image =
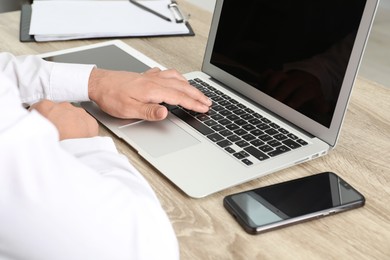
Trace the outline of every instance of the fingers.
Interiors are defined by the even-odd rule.
[[[200,91],[193,87],[185,84],[181,88],[175,87],[169,87],[153,86],[148,93],[148,101],[154,103],[166,103],[172,105],[179,105],[191,110],[203,113],[207,112],[212,104],[212,102],[205,96]]]
[[[140,110],[141,112],[142,113],[138,116],[146,120],[151,121],[157,121],[162,120],[166,118],[168,114],[168,111],[166,107],[160,105],[154,104],[143,104]]]
[[[161,71],[157,67],[146,72],[144,76],[148,77],[149,76],[143,84],[144,86],[143,90],[146,91],[150,88],[150,92],[146,95],[150,102],[160,103],[163,102],[173,105],[181,105],[188,109],[194,110],[198,112],[207,112],[212,103],[210,99],[197,89],[189,84],[187,80],[179,73],[175,70],[169,70]]]
[[[135,118],[151,120],[160,120],[165,118],[168,113],[167,109],[159,104],[164,103],[172,105],[180,105],[188,109],[203,113],[208,111],[212,103],[202,92],[190,85],[186,79],[179,73],[175,70],[166,70],[162,71],[158,68],[153,68],[144,72],[143,74],[123,71],[113,71],[98,69],[94,69],[91,74],[89,82],[89,97],[105,112],[115,117],[124,118]]]
[[[45,115],[49,113],[55,105],[55,103],[49,100],[45,100],[47,99],[43,100],[42,100],[31,105],[29,108],[30,111],[34,109],[41,113],[43,115]]]
[[[71,104],[67,102],[56,103],[48,100],[43,100],[39,102],[34,104],[30,108],[30,110],[35,109],[43,116],[53,123],[53,124],[57,129],[59,134],[60,140],[76,138],[82,138],[93,137],[98,135],[98,124],[96,120],[92,117],[82,108],[76,107]]]

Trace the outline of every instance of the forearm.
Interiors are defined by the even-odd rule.
[[[34,55],[16,57],[8,53],[0,53],[0,73],[4,74],[13,82],[15,82],[20,92],[21,99],[23,103],[31,104],[43,99],[47,99],[55,101],[82,101],[89,100],[88,93],[88,81],[93,65],[71,64],[48,62]]]
[[[36,112],[30,114],[0,133],[0,213],[0,256],[6,256],[10,259],[131,259],[178,259],[177,241],[168,219],[150,187],[138,172],[130,164],[125,157],[118,154],[112,141],[108,138],[98,137],[87,139],[74,139],[58,143],[58,137],[54,127]]]

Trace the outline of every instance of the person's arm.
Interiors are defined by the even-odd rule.
[[[180,105],[188,109],[203,113],[207,112],[212,103],[209,99],[198,90],[190,85],[184,77],[175,70],[168,70],[162,71],[157,68],[151,69],[142,74],[129,72],[104,70],[96,68],[92,71],[89,83],[89,97],[99,105],[102,110],[113,116],[121,118],[138,118],[150,120],[162,120],[167,116],[168,112],[165,106],[159,104],[164,103],[174,105]]]
[[[181,105],[186,108],[200,112],[207,112],[212,103],[208,98],[186,81],[184,77],[174,70],[168,70],[162,71],[156,68],[148,70],[144,73],[105,70],[97,68],[92,65],[72,64],[47,62],[35,56],[26,56],[16,57],[6,53],[0,53],[0,72],[4,73],[15,82],[17,82],[20,90],[22,102],[30,105],[42,99],[48,99],[54,101],[86,101],[91,100],[97,103],[106,113],[119,118],[137,118],[151,120],[162,120],[167,116],[168,110],[159,103],[166,103],[174,105]]]
[[[56,102],[65,101],[85,101],[89,100],[88,93],[88,85],[89,77],[94,65],[72,64],[48,62],[34,55],[22,56],[14,56],[8,53],[0,53],[0,72],[7,77],[18,86],[22,102],[30,105],[43,99],[48,99]]]
[[[69,139],[58,143],[58,133],[55,126],[34,110],[30,112],[21,107],[17,90],[7,78],[0,76],[0,114],[8,114],[0,122],[0,258],[15,259],[132,259],[178,259],[178,247],[176,238],[168,219],[150,187],[134,167],[132,167],[124,156],[118,154],[111,139],[100,137],[77,139]]]

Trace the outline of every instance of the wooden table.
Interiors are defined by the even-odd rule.
[[[361,259],[390,259],[390,90],[366,79],[358,78],[355,86],[338,145],[329,155],[267,176],[201,199],[192,199],[186,196],[139,156],[134,150],[117,138],[113,137],[119,150],[136,166],[151,184],[170,218],[179,240],[182,259]],[[323,171],[333,171],[349,182],[366,196],[366,205],[362,208],[321,219],[254,236],[244,232],[223,207],[222,200],[225,195]],[[212,15],[181,0],[180,4],[185,11],[192,13],[190,22],[196,33],[196,37],[171,37],[122,39],[128,44],[169,68],[175,68],[183,73],[200,69]],[[19,27],[20,11],[0,14],[0,51],[8,51],[17,55],[42,53],[99,42],[102,40],[89,40],[62,42],[34,43],[19,43]],[[105,128],[101,127],[101,135],[111,135]]]

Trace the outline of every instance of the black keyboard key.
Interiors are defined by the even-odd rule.
[[[217,112],[213,110],[210,109],[206,114],[210,116],[217,114]]]
[[[267,142],[273,139],[272,137],[266,134],[259,136],[258,138],[263,141],[266,142]]]
[[[237,119],[239,120],[235,120],[234,123],[241,126],[247,124],[247,122],[246,121],[242,119]]]
[[[270,146],[268,145],[262,145],[264,146],[259,146],[261,147],[257,148],[266,153],[271,151],[274,149]]]
[[[266,143],[272,147],[276,147],[281,145],[283,144],[276,140],[272,140]]]
[[[221,111],[225,109],[223,106],[217,105],[213,105],[212,108],[213,110],[219,112],[217,111]]]
[[[222,119],[217,122],[221,124],[223,125],[226,125],[231,124],[231,121],[225,118],[226,119]]]
[[[246,157],[244,156],[240,153],[238,152],[239,153],[234,153],[233,156],[234,156],[238,159],[242,159]]]
[[[246,131],[242,129],[237,129],[239,130],[235,130],[234,133],[241,136],[247,134],[247,132]]]
[[[231,111],[236,110],[239,108],[233,104],[230,105],[226,106],[226,110],[227,109]]]
[[[204,95],[212,99],[213,97],[218,96],[216,94],[210,91],[206,91],[205,90]]]
[[[201,114],[196,117],[196,118],[201,121],[209,120],[210,119],[208,115],[204,114]]]
[[[217,103],[222,106],[226,106],[232,104],[230,102],[226,100],[223,100]]]
[[[286,134],[286,135],[290,133],[286,130],[287,129],[281,128],[278,129],[280,133],[281,132],[282,134]]]
[[[253,115],[253,116],[260,119],[261,118],[263,118],[263,116],[258,113],[251,114]]]
[[[221,135],[226,137],[231,135],[234,134],[230,131],[225,129],[225,130],[220,131],[219,134],[221,134]]]
[[[244,114],[240,117],[245,120],[251,120],[255,118],[250,114]]]
[[[256,139],[256,137],[250,134],[245,134],[247,135],[243,135],[242,138],[247,141],[251,141],[255,139]]]
[[[227,140],[223,140],[216,143],[218,144],[218,145],[223,148],[229,146],[233,144],[229,141]]]
[[[301,145],[294,141],[290,139],[288,139],[281,142],[286,145],[288,147],[292,149],[295,149],[301,147]]]
[[[237,115],[242,115],[246,113],[244,110],[238,109],[240,110],[234,110],[233,113]]]
[[[250,132],[250,133],[256,136],[259,136],[264,134],[264,132],[260,130],[256,129]]]
[[[240,118],[236,115],[232,114],[226,117],[226,118],[232,121],[239,120]]]
[[[236,158],[240,159],[251,156],[246,152],[244,151],[239,151],[241,152],[238,152],[234,154],[233,154]]]
[[[276,156],[291,150],[292,149],[290,149],[287,147],[283,145],[278,147],[273,151],[269,152],[268,155],[272,157]]]
[[[161,103],[161,105],[165,106],[168,110],[169,111],[173,110],[173,109],[177,108],[177,105],[170,105],[166,103]]]
[[[235,124],[230,124],[225,126],[227,129],[228,127],[228,129],[233,131],[239,129],[239,128],[240,127]]]
[[[256,139],[256,140],[251,141],[250,143],[254,146],[258,147],[264,145],[265,143],[261,141]]]
[[[224,149],[229,153],[235,153],[236,151],[232,148],[229,146]]]
[[[254,163],[252,162],[246,158],[241,161],[248,166],[252,165]]]
[[[272,137],[280,141],[287,139],[287,136],[284,135],[280,133],[281,134],[277,134]]]
[[[264,117],[260,120],[263,121],[265,123],[267,123],[268,124],[272,122],[267,118]]]
[[[221,115],[219,114],[215,114],[211,116],[211,118],[217,121],[225,118]]]
[[[215,102],[219,102],[218,103],[224,100],[222,97],[218,96],[214,97],[211,99]]]
[[[238,146],[242,148],[251,145],[249,143],[243,140],[236,142],[235,144]]]
[[[307,145],[308,143],[305,141],[301,139],[299,139],[295,141],[297,142],[303,146]]]
[[[206,120],[208,121],[204,121],[204,125],[205,124],[211,127],[212,126],[219,124],[215,121],[213,120]]]
[[[262,123],[259,119],[255,118],[254,119],[250,119],[248,122],[254,125],[258,125],[258,124]]]
[[[266,133],[270,135],[274,135],[280,133],[278,131],[272,128],[271,129],[265,130],[265,134]]]
[[[225,99],[228,100],[230,100],[233,99],[229,96],[225,94],[220,95]]]
[[[257,159],[261,161],[262,161],[269,158],[269,156],[268,156],[264,153],[256,148],[252,146],[250,146],[243,149],[246,151]]]
[[[250,124],[247,124],[241,127],[247,131],[251,131],[256,129],[255,128],[254,126]]]
[[[214,131],[196,119],[189,115],[189,114],[178,108],[171,111],[171,112],[182,120],[189,124],[191,126],[204,135],[208,135],[214,132]]]
[[[207,137],[214,142],[218,142],[225,139],[223,138],[225,137],[223,137],[217,133],[214,133],[207,136]]]
[[[260,123],[262,124],[257,125],[257,128],[261,130],[266,130],[270,128],[270,126],[264,123]]]
[[[218,132],[224,130],[225,130],[225,126],[224,128],[222,125],[216,124],[218,125],[215,125],[211,127],[214,131]]]
[[[199,113],[191,110],[183,109],[184,110],[189,114],[195,117],[202,114]]]
[[[227,116],[232,114],[232,112],[228,110],[221,110],[223,111],[219,111],[219,115],[220,114],[224,116]]]
[[[236,135],[233,135],[229,136],[226,138],[233,142],[236,142],[241,140],[242,139],[238,136]]]
[[[298,139],[299,138],[295,135],[291,133],[286,135],[288,136],[288,137],[294,140]]]

